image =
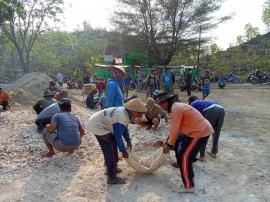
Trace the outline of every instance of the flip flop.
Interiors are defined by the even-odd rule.
[[[111,180],[107,180],[107,184],[126,184],[127,183],[125,178],[116,177],[115,179]]]

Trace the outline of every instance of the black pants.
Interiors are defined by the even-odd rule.
[[[3,106],[3,110],[7,110],[9,106],[9,102],[7,100],[3,100],[1,104]]]
[[[188,84],[186,87],[187,95],[190,96],[191,96],[191,85]]]
[[[107,169],[107,176],[111,178],[117,177],[116,176],[116,171],[118,159],[118,153],[117,146],[114,135],[112,134],[109,134],[101,136],[95,135],[99,143],[103,153],[105,162]]]
[[[221,129],[223,125],[225,114],[225,112],[223,108],[218,107],[214,107],[205,111],[203,115],[209,121],[212,126],[214,130],[214,132],[212,135],[212,148],[211,152],[214,154],[217,154],[218,152],[218,145],[220,134]],[[200,153],[200,157],[204,157],[206,148],[207,142],[202,146]]]
[[[175,153],[178,165],[179,165],[180,170],[183,183],[185,188],[190,188],[194,187],[193,177],[194,178],[193,166],[192,164],[193,162],[200,150],[202,145],[208,140],[209,136],[200,138],[192,138],[185,135],[180,135],[178,139],[175,144]]]
[[[45,129],[46,125],[49,124],[50,124],[52,117],[48,118],[40,119],[36,121],[35,122],[38,127],[38,130],[43,131],[41,130]]]

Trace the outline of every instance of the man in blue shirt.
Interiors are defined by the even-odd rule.
[[[122,83],[125,78],[126,73],[124,68],[121,66],[112,66],[111,68],[110,66],[111,80],[110,78],[107,82],[106,99],[106,108],[122,106],[124,105],[124,97],[122,89],[123,87]]]
[[[216,101],[212,100],[203,100],[197,99],[199,98],[195,96],[191,96],[190,98],[189,96],[189,104],[199,111],[210,123],[214,129],[214,133],[212,135],[212,148],[211,152],[207,152],[211,157],[216,158],[216,154],[218,153],[218,145],[220,134],[221,129],[223,125],[225,115],[225,111],[223,107],[219,105]],[[207,142],[202,147],[200,151],[200,159],[198,160],[205,161],[205,153]]]
[[[80,146],[81,142],[81,137],[86,134],[85,133],[78,118],[71,114],[71,104],[70,100],[66,99],[63,99],[60,104],[59,102],[60,108],[60,113],[53,116],[52,120],[50,124],[46,126],[46,130],[43,131],[43,139],[45,144],[48,149],[48,153],[44,156],[49,157],[50,157],[54,155],[55,154],[54,149],[58,150],[58,151],[71,153]]]
[[[58,103],[53,103],[55,104],[52,104],[45,109],[39,114],[37,116],[35,122],[36,123],[38,132],[42,132],[46,125],[50,123],[53,116],[56,114],[60,113],[60,108]]]
[[[164,93],[166,91],[170,93],[172,89],[171,90],[172,86],[172,74],[170,72],[169,68],[166,68],[165,72],[166,73],[162,74],[162,81]]]

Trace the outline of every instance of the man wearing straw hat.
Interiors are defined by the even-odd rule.
[[[106,108],[123,106],[124,104],[124,100],[123,89],[123,85],[122,83],[125,78],[126,73],[124,67],[120,66],[110,66],[109,69],[111,75],[111,79],[109,79],[107,83],[106,98]]]
[[[87,127],[96,137],[99,143],[103,153],[107,170],[107,184],[125,184],[126,180],[115,175],[122,171],[117,168],[118,154],[117,146],[122,154],[123,158],[128,158],[128,153],[123,141],[123,136],[127,144],[127,146],[131,148],[131,141],[128,129],[128,125],[131,121],[133,124],[135,119],[141,117],[147,110],[144,102],[142,102],[139,98],[135,98],[125,103],[124,107],[114,107],[105,109],[95,113],[90,118],[88,122]]]

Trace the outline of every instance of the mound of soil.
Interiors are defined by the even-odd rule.
[[[40,99],[43,95],[44,90],[46,89],[49,83],[52,79],[50,77],[43,73],[37,72],[33,72],[35,73],[30,73],[25,75],[21,78],[17,80],[13,83],[7,86],[6,89],[11,92],[14,102],[24,105],[30,105],[36,102],[36,100]]]

